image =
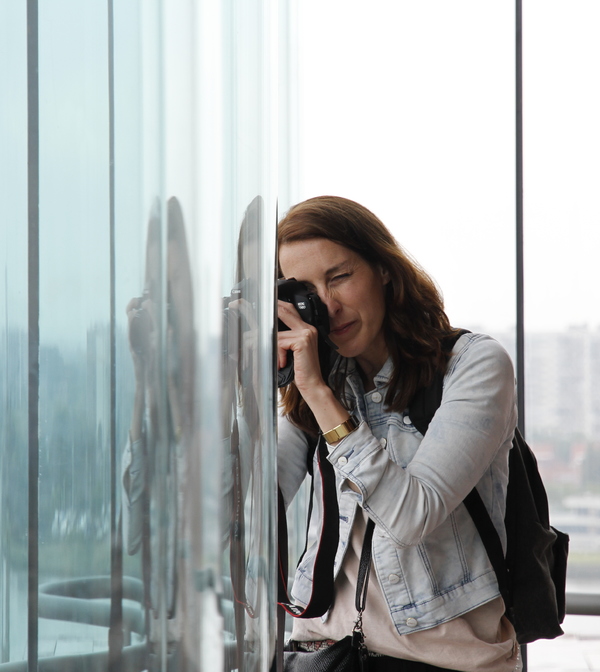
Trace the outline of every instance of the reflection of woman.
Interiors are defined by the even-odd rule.
[[[180,638],[181,620],[176,618],[178,609],[178,569],[182,536],[181,500],[183,491],[184,453],[191,436],[194,368],[193,309],[191,275],[182,213],[178,201],[172,197],[167,204],[166,303],[161,292],[161,246],[159,205],[155,206],[149,222],[146,256],[146,277],[143,297],[131,299],[127,307],[130,347],[135,370],[136,388],[129,440],[123,454],[123,494],[124,532],[127,551],[132,554],[142,550],[142,569],[149,626],[149,638],[152,645],[160,641],[160,629],[167,623],[169,648]],[[161,309],[166,319],[161,339]],[[166,370],[164,383],[161,379],[161,370]]]
[[[336,471],[340,537],[337,551],[334,604],[324,619],[294,620],[293,638],[307,651],[326,646],[350,634],[355,619],[354,588],[367,519],[375,521],[372,568],[363,623],[367,646],[371,652],[454,670],[508,672],[519,666],[515,632],[505,615],[494,572],[462,500],[476,485],[502,537],[507,475],[507,458],[516,422],[514,376],[510,359],[500,345],[484,334],[460,335],[451,352],[444,352],[443,339],[453,333],[434,283],[400,248],[382,223],[368,210],[350,200],[322,196],[294,206],[279,225],[279,254],[281,275],[303,281],[323,300],[329,313],[332,339],[339,349],[332,373],[324,381],[318,363],[316,330],[302,321],[291,303],[279,302],[279,316],[291,331],[279,332],[278,363],[284,366],[288,349],[294,352],[295,382],[285,389],[279,435],[279,477],[285,500],[289,502],[307,473],[307,441],[304,432],[325,437],[331,463]],[[418,388],[428,385],[437,371],[444,373],[443,400],[424,438],[416,429],[405,409]],[[315,497],[307,550],[298,568],[292,594],[299,604],[308,603],[322,503]],[[405,668],[393,660],[388,670]]]
[[[224,433],[224,517],[223,526],[229,546],[229,563],[234,606],[236,651],[226,663],[232,668],[251,669],[250,652],[258,635],[254,632],[260,613],[264,573],[262,559],[265,555],[263,525],[264,507],[262,432],[259,374],[262,369],[258,344],[260,257],[258,253],[262,213],[262,199],[258,195],[246,209],[239,234],[235,288],[225,303],[224,335],[227,340],[224,350],[224,368],[223,375],[225,396]]]

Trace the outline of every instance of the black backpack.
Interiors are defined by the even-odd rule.
[[[569,536],[550,525],[548,499],[537,465],[535,456],[517,428],[509,455],[509,469],[505,521],[507,537],[507,549],[505,558],[498,534],[476,488],[465,498],[464,503],[474,522],[481,537],[497,577],[499,588],[505,604],[507,616],[514,625],[519,643],[529,643],[539,639],[552,639],[564,633],[560,626],[564,619],[567,563]],[[443,374],[438,374],[431,385],[418,391],[409,406],[409,416],[414,426],[424,435],[442,399],[443,385]],[[458,337],[448,342],[450,348]]]

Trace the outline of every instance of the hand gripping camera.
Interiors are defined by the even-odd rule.
[[[278,299],[294,304],[301,318],[307,323],[315,326],[319,334],[319,357],[323,374],[327,377],[331,356],[331,349],[338,350],[337,346],[330,340],[329,335],[330,330],[327,309],[316,293],[309,290],[306,284],[293,278],[281,279],[277,281]],[[289,350],[286,366],[278,371],[278,387],[285,387],[294,379],[293,358],[293,353]],[[282,321],[278,319],[278,331],[290,330]]]

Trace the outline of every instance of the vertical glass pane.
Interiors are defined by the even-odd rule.
[[[598,76],[600,49],[596,29],[600,20],[600,6],[594,0],[571,3],[558,0],[543,3],[535,0],[524,3],[524,130],[526,369],[526,429],[550,495],[551,521],[558,528],[569,533],[571,539],[568,574],[568,591],[596,595],[596,609],[600,609],[600,388],[598,384],[600,343],[600,303],[597,296],[600,279],[597,253],[600,248],[600,206],[597,196],[600,173],[600,86]],[[565,628],[574,647],[568,663],[573,666],[586,666],[582,639],[590,640],[590,632],[598,633],[598,618],[567,617]],[[542,669],[550,659],[556,664],[555,649],[538,642],[531,649],[532,669]]]
[[[2,205],[0,232],[0,625],[0,664],[23,659],[26,654],[27,608],[27,541],[26,534],[28,515],[27,492],[28,454],[28,433],[27,268],[27,36],[25,6],[21,3],[1,3],[0,8],[0,87],[3,99],[0,109],[0,201]]]
[[[69,597],[78,598],[94,590],[93,576],[110,576],[110,447],[111,429],[110,364],[110,293],[107,15],[105,2],[78,3],[72,0],[39,3],[40,159],[40,256],[39,547],[40,614],[38,652],[40,657],[93,653],[94,649],[107,648],[107,630],[93,623],[87,604],[78,623],[69,622],[67,605],[60,596],[65,589]],[[105,607],[106,623],[110,609]]]
[[[224,477],[224,551],[225,585],[230,584],[232,617],[226,627],[236,647],[226,647],[225,669],[235,669],[242,665],[249,669],[262,669],[273,653],[275,620],[274,526],[273,400],[272,349],[275,201],[272,155],[276,130],[272,108],[273,92],[270,88],[273,38],[269,3],[258,0],[247,3],[230,3],[225,23],[225,136],[227,140],[225,196],[226,204],[223,268],[224,320],[223,351]]]
[[[150,664],[154,668],[267,669],[274,646],[274,454],[271,349],[273,303],[275,198],[270,167],[273,126],[270,108],[273,91],[269,88],[270,18],[264,2],[191,5],[175,1],[168,4],[145,4],[140,10],[140,88],[135,87],[135,66],[130,62],[126,71],[116,70],[117,138],[139,118],[140,155],[136,155],[136,140],[117,144],[117,259],[118,295],[129,308],[128,338],[133,362],[122,369],[135,380],[132,398],[130,436],[125,442],[123,510],[127,518],[124,540],[126,577],[140,581],[144,598],[147,646]],[[116,53],[127,59],[126,14],[116,12]],[[127,166],[140,173],[133,185],[137,205],[128,197]],[[129,239],[136,250],[131,267],[126,264]],[[135,493],[138,467],[143,474],[139,502]],[[126,224],[128,209],[138,221],[135,230]],[[138,517],[149,522],[134,527]]]
[[[144,489],[146,471],[140,467],[139,451],[134,450],[133,440],[139,441],[144,414],[140,400],[145,399],[146,387],[143,381],[136,385],[141,367],[133,365],[148,356],[149,321],[143,319],[151,312],[147,304],[138,315],[146,284],[146,254],[152,237],[160,250],[160,232],[155,231],[161,212],[156,213],[158,173],[156,154],[156,117],[159,112],[155,87],[151,87],[153,98],[148,93],[147,79],[154,83],[158,51],[156,22],[147,17],[156,15],[156,3],[125,3],[115,2],[113,12],[114,190],[115,350],[115,474],[117,507],[116,516],[116,546],[123,568],[116,567],[117,575],[123,574],[122,594],[112,594],[117,616],[122,603],[123,629],[123,669],[138,669],[142,666],[156,665],[155,658],[150,662],[151,646],[149,632],[154,614],[150,594],[151,577],[157,576],[146,557],[150,544],[141,542],[141,518],[147,510]],[[130,328],[130,321],[142,324],[144,328]],[[147,64],[143,55],[153,53]],[[129,499],[133,490],[134,503],[131,508]],[[143,143],[147,134],[152,138],[152,142]],[[143,115],[144,101],[148,111]]]
[[[600,49],[591,26],[600,18],[599,9],[595,2],[583,2],[572,5],[559,2],[542,3],[532,2],[524,16],[527,49],[524,54],[527,87],[524,103],[527,109],[525,133],[526,233],[526,298],[528,337],[527,402],[527,433],[536,440],[540,465],[552,489],[553,512],[572,537],[570,576],[574,586],[581,582],[600,586],[600,530],[594,522],[600,512],[600,473],[596,467],[600,440],[599,389],[595,383],[600,343],[600,303],[594,299],[600,278],[596,255],[600,245],[600,212],[596,186],[600,177],[600,85],[596,84],[596,66],[600,57]],[[550,36],[559,34],[571,37],[559,44]]]

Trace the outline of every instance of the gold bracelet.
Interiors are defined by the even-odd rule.
[[[323,436],[327,443],[331,444],[335,443],[343,438],[357,429],[359,425],[353,417],[349,417],[348,419],[336,427],[326,432],[323,432]]]

